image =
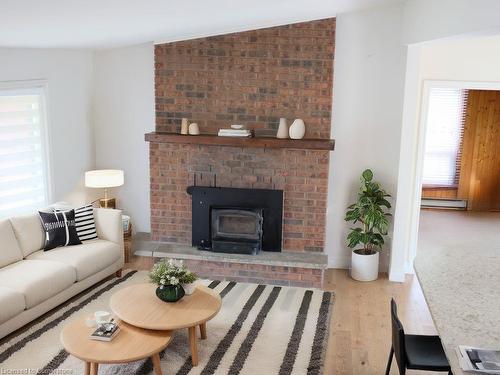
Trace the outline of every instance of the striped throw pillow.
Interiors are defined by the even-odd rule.
[[[75,209],[75,219],[76,231],[81,242],[84,242],[94,240],[98,238],[96,230],[92,205],[88,205]]]

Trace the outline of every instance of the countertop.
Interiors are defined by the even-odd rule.
[[[467,374],[460,369],[455,347],[462,345],[500,349],[500,214],[481,216],[464,214],[455,216],[453,222],[440,222],[443,218],[447,220],[446,214],[424,213],[421,222],[421,231],[417,257],[414,263],[415,269],[437,330],[440,336],[454,375]]]

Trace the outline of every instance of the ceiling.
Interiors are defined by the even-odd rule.
[[[91,48],[96,49],[116,47],[152,41],[157,42],[173,41],[260,28],[335,16],[340,13],[348,12],[380,6],[395,0],[191,0],[51,0],[0,0],[0,47],[69,48]]]

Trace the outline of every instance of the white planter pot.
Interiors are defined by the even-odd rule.
[[[186,295],[190,295],[193,294],[196,288],[196,283],[194,282],[195,283],[186,284],[182,284],[182,286],[184,290]]]
[[[379,259],[379,252],[369,255],[364,255],[358,254],[354,251],[352,251],[351,264],[351,277],[356,280],[361,281],[372,281],[378,279]]]

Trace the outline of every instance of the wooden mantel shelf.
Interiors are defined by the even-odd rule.
[[[196,144],[222,146],[244,147],[261,148],[275,148],[296,149],[325,150],[330,151],[334,149],[334,140],[330,139],[304,139],[298,140],[273,138],[269,137],[240,138],[222,137],[215,135],[200,135],[196,136],[182,135],[174,133],[160,132],[145,133],[145,140],[149,142],[158,143]]]

